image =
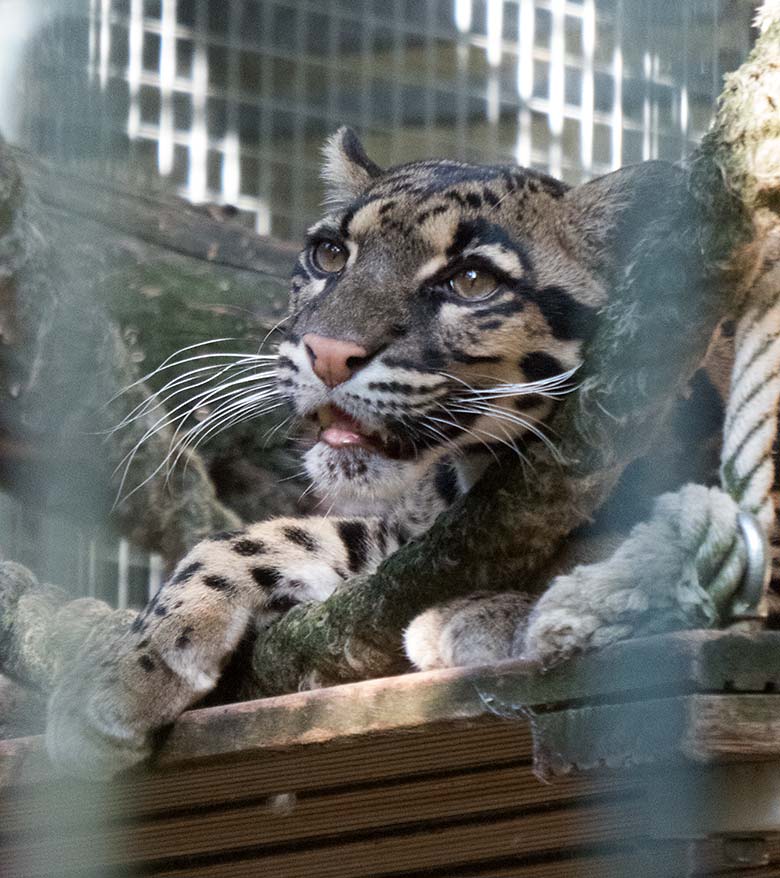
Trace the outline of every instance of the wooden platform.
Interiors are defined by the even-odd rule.
[[[417,674],[187,713],[165,738],[155,763],[109,785],[78,783],[56,777],[37,737],[0,741],[0,875],[7,878],[47,875],[308,878],[576,878],[586,876],[780,875],[780,694],[780,636],[696,632],[627,643],[542,676],[517,663],[490,668]]]

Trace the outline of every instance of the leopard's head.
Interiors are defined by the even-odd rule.
[[[544,437],[544,421],[572,379],[618,266],[613,254],[622,216],[635,212],[638,190],[651,191],[672,166],[652,163],[656,171],[626,169],[573,189],[545,174],[514,166],[485,166],[445,160],[418,161],[384,170],[369,159],[353,131],[343,128],[326,144],[324,172],[330,209],[310,230],[293,273],[290,315],[277,366],[278,386],[299,417],[319,422],[318,438],[306,455],[306,466],[320,493],[347,501],[387,498],[404,493],[435,460],[447,454],[472,473],[504,448],[521,454],[523,442]]]

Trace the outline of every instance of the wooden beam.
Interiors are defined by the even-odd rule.
[[[780,634],[769,632],[755,635],[698,631],[627,641],[542,674],[528,663],[507,662],[486,668],[452,669],[380,679],[247,702],[190,711],[162,738],[154,765],[165,768],[188,762],[432,728],[443,723],[456,727],[491,721],[495,715],[512,717],[520,730],[530,717],[540,750],[552,771],[586,770],[604,764],[617,767],[675,757],[696,761],[780,758],[780,697],[760,694],[780,680]],[[0,786],[39,781],[52,776],[39,738],[0,741]],[[744,693],[737,696],[710,694],[723,688]]]

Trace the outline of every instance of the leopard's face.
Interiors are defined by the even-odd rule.
[[[318,423],[318,438],[306,455],[306,466],[321,495],[342,499],[388,498],[403,492],[439,457],[486,458],[505,447],[521,451],[526,438],[539,435],[557,396],[580,361],[582,344],[606,295],[572,242],[573,213],[567,206],[565,185],[535,172],[513,167],[486,167],[446,161],[421,161],[382,172],[367,158],[351,132],[342,129],[330,143],[326,174],[339,184],[337,206],[310,230],[292,277],[291,314],[277,365],[278,385],[298,416]]]

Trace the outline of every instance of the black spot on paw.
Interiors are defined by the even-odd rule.
[[[271,588],[278,584],[280,577],[279,571],[273,568],[265,567],[256,567],[251,570],[251,574],[256,583],[263,588]]]
[[[364,522],[355,520],[338,521],[337,530],[346,550],[349,570],[356,574],[366,563],[369,549],[367,528]]]
[[[150,638],[145,638],[138,643],[135,648],[138,650],[143,649],[144,649],[149,646],[150,642]]]
[[[156,666],[153,660],[147,655],[143,655],[139,657],[138,662],[139,664],[145,672],[150,673],[155,670]]]
[[[203,576],[203,582],[207,587],[217,591],[228,591],[233,589],[233,584],[227,578],[214,574]]]
[[[168,613],[168,609],[162,604],[158,604],[154,609],[154,614],[159,617],[165,617]]]
[[[232,545],[231,549],[238,554],[244,556],[252,556],[262,554],[267,551],[267,547],[260,540],[242,539]]]
[[[299,604],[299,602],[290,596],[283,594],[275,595],[266,605],[264,609],[271,612],[286,612]]]
[[[176,573],[174,575],[169,581],[168,585],[176,585],[187,581],[203,567],[202,562],[195,561],[191,563]]]
[[[282,531],[285,538],[289,541],[301,547],[310,552],[318,551],[319,545],[315,538],[308,532],[304,529],[296,526],[285,526]]]

